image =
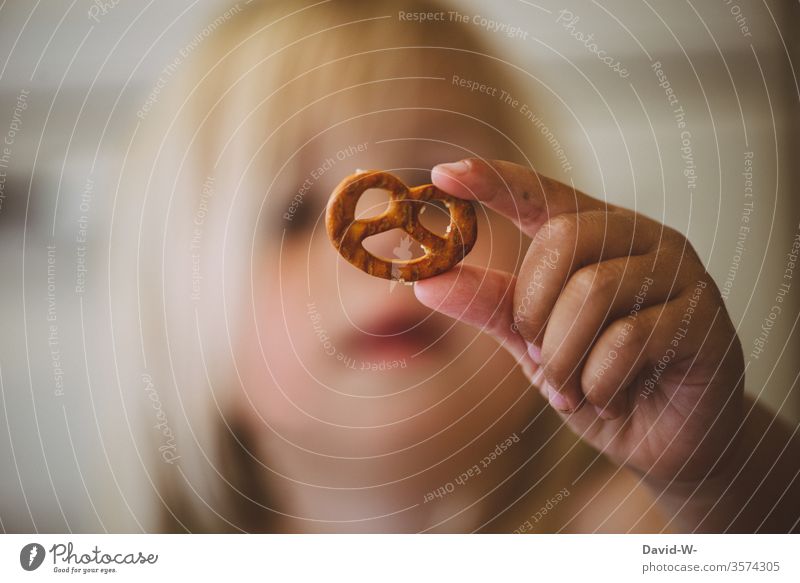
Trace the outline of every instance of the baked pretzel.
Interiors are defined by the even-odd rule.
[[[371,275],[387,279],[410,282],[435,276],[452,268],[471,251],[477,236],[477,220],[472,202],[450,196],[431,184],[409,188],[394,175],[381,171],[362,171],[345,178],[334,191],[327,205],[326,224],[329,238],[342,256],[355,266]],[[364,239],[392,229],[401,229],[420,244],[425,252],[423,256],[408,260],[392,260],[374,256],[363,247]],[[419,216],[427,201],[441,200],[449,209],[450,221],[445,238],[433,233],[420,223]],[[374,217],[363,219],[355,219],[356,202],[366,190],[374,188],[390,191],[390,201],[386,211]]]

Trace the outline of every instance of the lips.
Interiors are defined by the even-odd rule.
[[[445,340],[444,336],[445,328],[428,313],[413,311],[399,311],[389,308],[384,310],[380,316],[374,317],[358,329],[357,327],[347,338],[347,346],[350,351],[365,359],[377,360],[381,359],[388,360],[411,358],[425,351],[440,347]]]

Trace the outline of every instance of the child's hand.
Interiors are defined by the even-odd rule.
[[[416,295],[422,303],[491,334],[516,357],[528,377],[582,438],[617,461],[645,473],[651,480],[692,482],[721,470],[733,447],[725,452],[741,422],[744,366],[740,344],[717,288],[687,240],[678,232],[632,211],[609,205],[513,163],[470,160],[434,167],[433,181],[439,188],[457,197],[477,200],[506,217],[533,240],[518,275],[466,266],[415,284]]]

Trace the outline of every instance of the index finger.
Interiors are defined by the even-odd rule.
[[[432,181],[438,188],[456,197],[478,201],[513,221],[523,233],[532,238],[545,222],[559,214],[580,212],[590,210],[606,210],[614,207],[604,202],[586,195],[573,187],[547,177],[525,167],[507,161],[486,161],[476,158],[469,158],[454,163],[440,164],[432,168]]]

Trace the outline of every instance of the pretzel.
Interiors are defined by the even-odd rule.
[[[477,220],[472,202],[452,197],[431,184],[409,188],[394,175],[381,171],[361,171],[344,179],[334,191],[327,205],[326,224],[329,237],[334,246],[345,259],[368,274],[386,279],[410,282],[435,276],[452,268],[471,251],[477,236]],[[425,252],[423,256],[408,260],[392,260],[375,256],[363,247],[364,239],[392,229],[401,229],[420,244]],[[374,217],[363,219],[355,219],[356,202],[365,191],[373,188],[389,191],[390,201],[386,211]],[[428,201],[441,200],[449,209],[450,223],[444,238],[432,232],[420,223],[419,216]]]

